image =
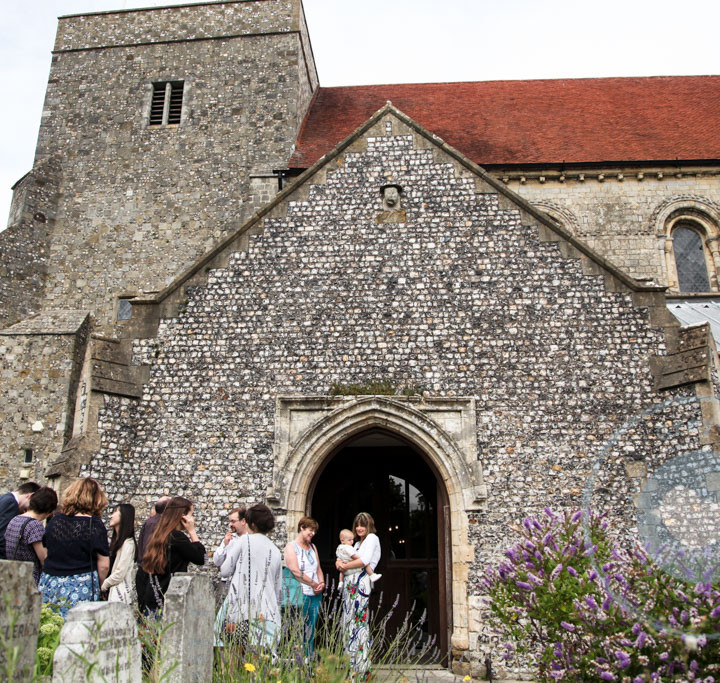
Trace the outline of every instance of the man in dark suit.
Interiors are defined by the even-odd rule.
[[[18,515],[27,512],[30,496],[41,487],[36,482],[26,482],[19,487],[16,491],[10,492],[0,497],[0,559],[6,559],[5,548],[5,531],[11,519]]]

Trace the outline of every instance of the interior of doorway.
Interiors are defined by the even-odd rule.
[[[351,527],[354,515],[362,510],[373,515],[382,549],[382,558],[377,570],[384,575],[374,586],[370,609],[386,613],[397,597],[399,601],[388,626],[390,634],[398,628],[407,614],[417,623],[426,612],[422,627],[425,637],[434,639],[441,652],[447,652],[449,615],[448,602],[449,571],[445,548],[449,540],[447,498],[441,481],[425,456],[401,437],[379,430],[373,430],[361,434],[347,441],[329,457],[316,475],[309,495],[310,513],[321,525],[315,539],[328,584],[337,583],[338,575],[334,565],[339,530]]]

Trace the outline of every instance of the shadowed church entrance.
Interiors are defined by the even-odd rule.
[[[371,611],[386,613],[398,595],[398,603],[388,625],[389,634],[394,633],[408,613],[412,612],[412,620],[417,623],[425,611],[426,616],[422,629],[426,637],[433,638],[443,654],[447,652],[448,638],[449,552],[442,551],[449,543],[449,520],[447,498],[444,487],[425,457],[403,439],[386,432],[373,430],[349,439],[327,459],[317,472],[310,490],[311,514],[321,526],[315,540],[328,585],[337,584],[338,573],[334,565],[339,529],[350,528],[356,512],[367,511],[374,517],[382,549],[382,558],[377,570],[384,575],[375,585],[371,599]],[[382,604],[378,605],[381,593]]]

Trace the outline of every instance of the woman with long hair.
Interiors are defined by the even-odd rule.
[[[201,566],[204,562],[205,548],[196,535],[192,501],[182,497],[175,497],[167,504],[148,544],[142,562],[142,568],[148,577],[144,590],[144,599],[147,614],[156,614],[163,606],[165,594],[168,588],[173,574],[186,571],[190,562]]]
[[[324,577],[320,565],[318,551],[312,541],[319,527],[317,521],[309,517],[304,517],[299,520],[297,528],[298,532],[294,540],[286,545],[284,553],[286,565],[296,580],[301,584],[303,596],[302,605],[306,654],[309,658],[314,656],[315,625],[320,611],[323,591],[325,587]]]
[[[276,645],[281,625],[282,564],[280,550],[266,535],[275,527],[275,519],[271,510],[264,504],[256,504],[245,512],[249,532],[230,545],[220,573],[223,578],[231,578],[228,596],[228,604],[225,629],[242,645],[251,644],[271,648]]]
[[[62,496],[60,513],[54,515],[48,522],[42,543],[48,549],[38,587],[43,596],[43,602],[57,604],[64,619],[70,608],[83,601],[96,601],[100,599],[100,587],[107,575],[109,567],[109,548],[106,528],[100,516],[107,505],[107,497],[98,483],[90,477],[78,480],[66,488]]]
[[[135,507],[124,502],[116,506],[110,518],[110,525],[113,531],[110,543],[110,574],[102,585],[102,591],[108,594],[108,602],[121,602],[129,605],[135,603],[134,578],[134,564],[137,558],[137,549],[134,526],[135,518]]]
[[[359,558],[348,562],[336,561],[336,568],[345,574],[342,588],[343,612],[343,623],[346,651],[350,655],[352,669],[356,674],[363,675],[368,674],[370,667],[370,653],[371,645],[370,632],[369,597],[373,586],[365,568],[367,564],[374,571],[381,557],[381,549],[373,518],[369,513],[361,512],[355,516],[352,529],[355,534],[356,542],[353,547]],[[361,573],[347,575],[347,569],[362,568]]]

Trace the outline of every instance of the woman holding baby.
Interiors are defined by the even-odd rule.
[[[369,513],[359,512],[352,523],[356,541],[353,547],[356,559],[348,561],[337,560],[336,567],[343,575],[343,624],[346,640],[346,651],[350,655],[352,669],[357,674],[366,674],[370,667],[370,652],[371,644],[370,633],[369,598],[373,582],[371,577],[381,557],[381,549],[373,518]],[[378,579],[380,575],[374,574]]]

